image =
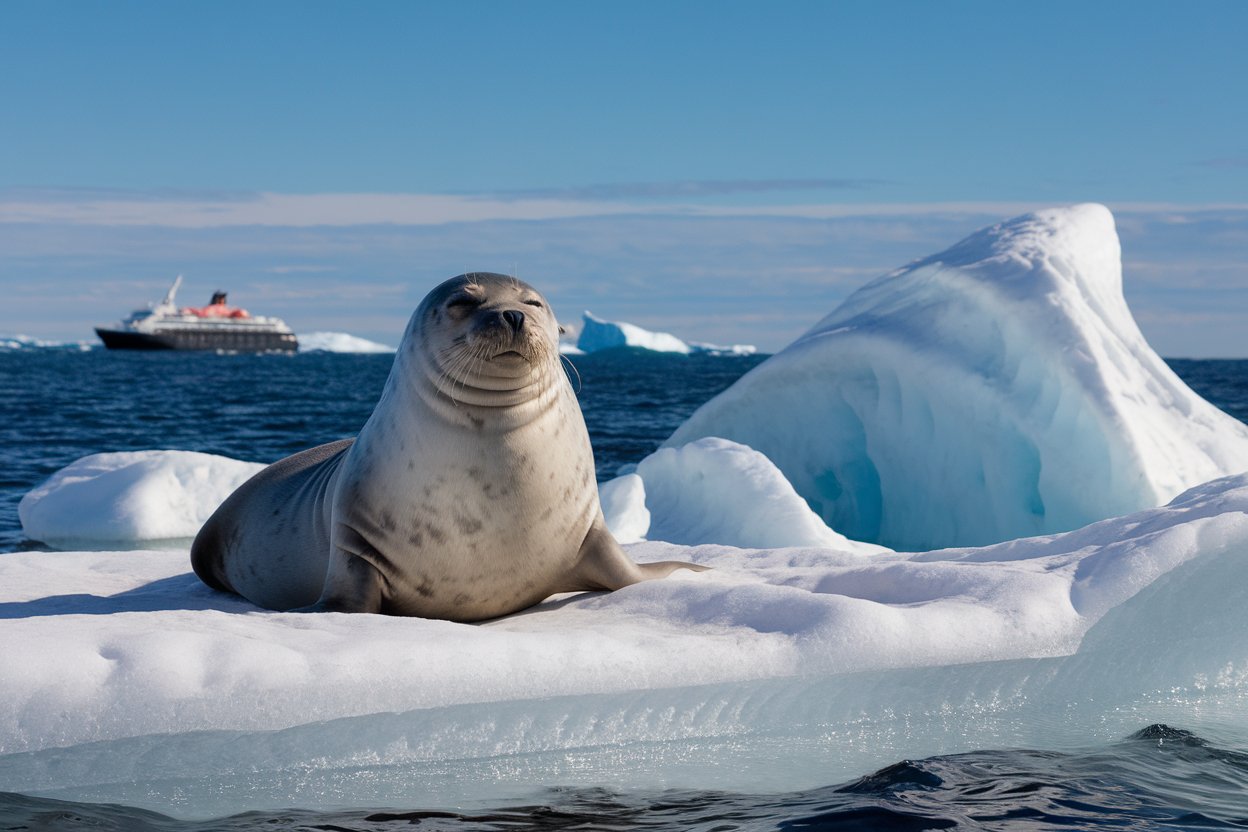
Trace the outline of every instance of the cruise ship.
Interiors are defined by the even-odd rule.
[[[207,350],[236,352],[295,351],[298,346],[295,334],[281,319],[267,316],[252,316],[246,310],[227,305],[225,292],[215,291],[209,304],[201,307],[177,307],[175,297],[183,278],[179,274],[161,302],[149,308],[137,310],[118,324],[108,327],[96,327],[95,331],[108,349],[175,350]]]

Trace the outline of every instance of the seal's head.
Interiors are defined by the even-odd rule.
[[[419,330],[422,346],[435,361],[438,374],[449,383],[497,390],[512,389],[549,374],[550,368],[557,365],[559,327],[546,299],[534,288],[516,278],[500,274],[475,272],[458,276],[442,283],[428,294],[413,317],[412,326]]]

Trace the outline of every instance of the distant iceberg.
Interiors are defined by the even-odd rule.
[[[1192,392],[1147,345],[1123,299],[1120,248],[1112,216],[1104,206],[1088,204],[1024,215],[980,231],[947,250],[875,280],[856,292],[811,330],[699,409],[665,444],[677,448],[705,435],[729,438],[766,454],[827,524],[850,537],[908,550],[987,543],[1061,531],[1164,503],[1188,487],[1248,469],[1248,429]]]
[[[669,333],[648,331],[631,323],[606,321],[585,310],[582,325],[576,347],[586,354],[607,349],[626,347],[668,353],[686,354],[701,353],[725,355],[750,355],[757,350],[751,345],[720,346],[696,342],[686,342]]]
[[[224,499],[265,465],[197,452],[153,450],[94,454],[80,459],[60,470],[23,497],[17,509],[25,536],[59,548],[131,547],[161,541],[188,541]]]
[[[299,352],[319,351],[341,353],[395,353],[395,348],[345,333],[335,332],[314,332],[298,335]]]
[[[76,351],[88,351],[92,348],[91,344],[82,341],[68,342],[39,339],[20,334],[0,334],[0,351],[20,351],[40,349],[56,349]]]

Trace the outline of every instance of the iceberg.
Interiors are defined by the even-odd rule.
[[[17,509],[25,536],[58,548],[150,545],[154,541],[189,541],[225,498],[266,465],[203,453],[183,451],[140,451],[93,454],[62,468],[22,498]]]
[[[321,351],[339,353],[395,353],[395,348],[345,333],[337,332],[314,332],[298,335],[299,352]]]
[[[1248,469],[1248,427],[1218,410],[1191,391],[1146,344],[1123,298],[1119,244],[1112,216],[1104,206],[1087,204],[1027,214],[982,230],[946,250],[868,283],[800,338],[695,412],[664,444],[676,448],[707,435],[728,438],[765,454],[828,525],[851,538],[909,550],[975,545],[1063,531],[1164,503],[1188,487]]]
[[[583,353],[590,353],[602,350],[623,347],[670,353],[685,354],[704,353],[708,354],[741,356],[755,354],[756,348],[751,345],[740,345],[722,346],[698,342],[686,342],[669,333],[649,331],[630,323],[608,321],[597,317],[585,310],[576,348]]]
[[[1061,534],[988,546],[904,555],[808,547],[758,549],[646,542],[628,547],[635,560],[683,559],[715,567],[604,593],[556,597],[524,613],[478,625],[367,615],[275,613],[209,589],[188,572],[187,551],[21,552],[0,556],[0,667],[21,671],[0,674],[0,790],[62,798],[125,803],[198,818],[248,808],[487,804],[531,793],[533,784],[789,791],[844,780],[902,758],[994,746],[1067,750],[1123,736],[1153,721],[1174,721],[1198,732],[1248,736],[1248,474],[1205,484],[1160,507]]]
[[[653,351],[686,354],[692,352],[691,346],[675,336],[668,333],[650,331],[629,323],[608,321],[596,317],[588,311],[584,311],[581,331],[576,345],[581,351],[588,353],[606,349],[625,347],[645,349]]]

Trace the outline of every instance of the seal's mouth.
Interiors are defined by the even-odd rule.
[[[528,360],[529,356],[525,353],[514,349],[509,349],[496,353],[493,357],[493,359],[517,359]]]

